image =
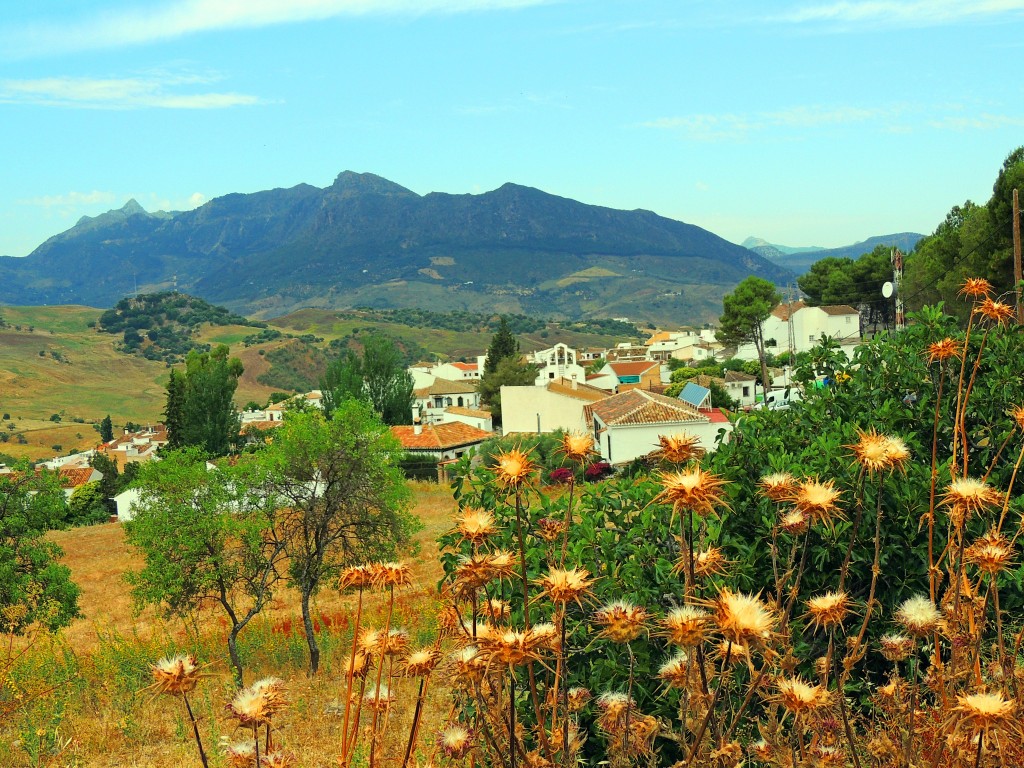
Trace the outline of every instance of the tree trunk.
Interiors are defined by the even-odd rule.
[[[243,669],[237,646],[237,637],[243,625],[234,625],[228,636],[228,646],[230,659],[235,683],[238,688],[243,688]]]
[[[315,636],[313,624],[310,611],[310,602],[311,594],[307,591],[303,589],[301,597],[301,604],[303,624],[309,651],[310,666],[309,671],[310,676],[315,676],[319,668],[320,651]]]

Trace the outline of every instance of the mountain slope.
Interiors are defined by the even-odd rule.
[[[770,243],[758,238],[748,238],[744,242],[744,246],[774,263],[799,275],[808,271],[813,263],[825,258],[850,258],[855,260],[863,254],[872,252],[876,246],[897,247],[906,253],[912,250],[924,235],[906,232],[872,237],[854,244],[830,249],[816,248],[794,248]]]
[[[377,175],[344,172],[326,189],[307,185],[220,197],[191,212],[151,215],[132,201],[120,210],[87,220],[50,239],[24,259],[0,258],[0,277],[8,288],[6,302],[28,304],[73,302],[108,307],[128,293],[173,287],[250,315],[277,316],[303,306],[343,308],[361,305],[386,308],[413,306],[587,317],[617,315],[656,320],[694,322],[718,317],[721,296],[750,273],[783,283],[792,276],[784,269],[703,229],[641,210],[624,211],[585,204],[512,183],[481,195],[417,194]]]

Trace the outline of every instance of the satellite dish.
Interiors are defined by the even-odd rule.
[[[892,297],[894,293],[894,287],[892,282],[887,281],[883,284],[882,289],[882,293],[883,297],[888,299]]]

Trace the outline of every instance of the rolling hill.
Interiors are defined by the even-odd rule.
[[[148,214],[133,200],[120,210],[79,221],[74,227],[47,240],[26,258],[0,257],[0,278],[5,286],[5,301],[13,304],[76,303],[107,308],[127,294],[176,288],[251,317],[271,318],[300,308],[423,307],[492,312],[516,312],[573,318],[618,316],[666,322],[702,322],[719,316],[722,296],[751,273],[780,283],[792,278],[788,271],[703,229],[642,210],[624,211],[585,204],[512,183],[479,195],[431,193],[422,196],[378,176],[345,171],[326,189],[307,185],[219,197],[190,212]]]
[[[747,238],[742,245],[779,266],[799,275],[808,271],[813,263],[824,258],[850,258],[855,260],[864,253],[870,253],[876,246],[897,247],[906,253],[912,250],[924,236],[917,233],[906,232],[872,237],[850,245],[828,249],[816,247],[795,247],[773,244],[759,238]]]

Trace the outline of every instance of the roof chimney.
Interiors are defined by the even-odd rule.
[[[414,435],[420,435],[422,432],[422,426],[421,421],[419,415],[415,415],[413,418]]]
[[[576,390],[578,386],[577,381],[577,374],[573,373],[571,376],[571,389]]]

